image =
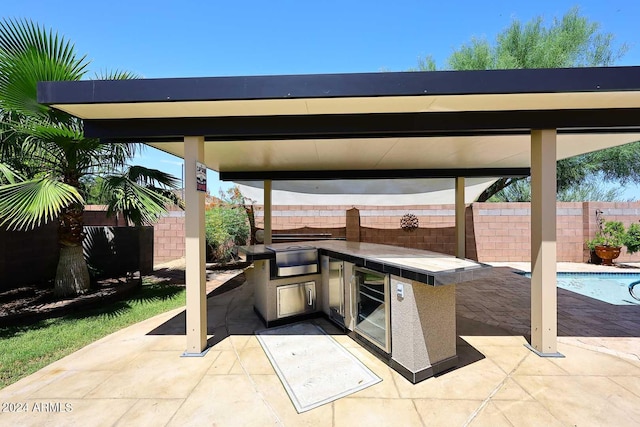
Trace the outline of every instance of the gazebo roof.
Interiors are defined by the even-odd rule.
[[[152,79],[105,81],[41,82],[38,87],[38,101],[84,119],[86,135],[111,140],[138,140],[183,158],[183,136],[205,136],[205,163],[227,180],[286,180],[378,178],[487,177],[528,174],[530,163],[530,129],[558,129],[557,158],[561,159],[596,150],[640,140],[640,67],[610,67],[604,68],[419,72]]]

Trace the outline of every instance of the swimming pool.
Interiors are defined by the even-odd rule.
[[[629,284],[640,279],[640,273],[557,273],[557,287],[605,302],[616,305],[640,305],[640,301],[635,300],[629,293],[628,288]],[[526,272],[525,276],[530,278],[531,274]]]

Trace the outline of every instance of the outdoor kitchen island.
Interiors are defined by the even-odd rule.
[[[335,240],[322,240],[295,243],[243,246],[239,251],[254,265],[245,271],[249,285],[254,287],[254,309],[268,327],[323,314],[347,331],[350,336],[378,355],[411,382],[416,383],[457,365],[456,343],[455,284],[475,279],[487,273],[491,267],[477,262],[431,251],[376,244]]]

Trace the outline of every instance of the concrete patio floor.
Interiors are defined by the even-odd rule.
[[[559,350],[566,358],[542,359],[525,348],[526,336],[517,330],[528,327],[527,280],[504,269],[496,269],[496,277],[457,285],[459,367],[414,386],[322,318],[313,320],[384,380],[375,386],[298,415],[253,333],[263,326],[252,311],[252,290],[245,284],[208,299],[208,328],[212,348],[203,358],[180,358],[185,346],[185,317],[182,309],[173,310],[122,330],[92,344],[0,391],[0,425],[27,426],[59,425],[110,426],[216,425],[221,426],[281,425],[292,426],[424,425],[445,426],[527,426],[531,425],[640,426],[640,306],[618,315],[621,306],[606,307],[590,299],[568,299],[559,291]],[[27,404],[28,412],[10,412],[8,403]]]

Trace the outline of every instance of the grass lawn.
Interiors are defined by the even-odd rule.
[[[99,308],[89,309],[59,318],[49,319],[23,326],[0,327],[0,389],[5,387],[55,361],[101,338],[125,327],[167,311],[185,305],[185,292],[183,288],[162,284],[143,283],[141,289],[126,299],[106,304]]]

